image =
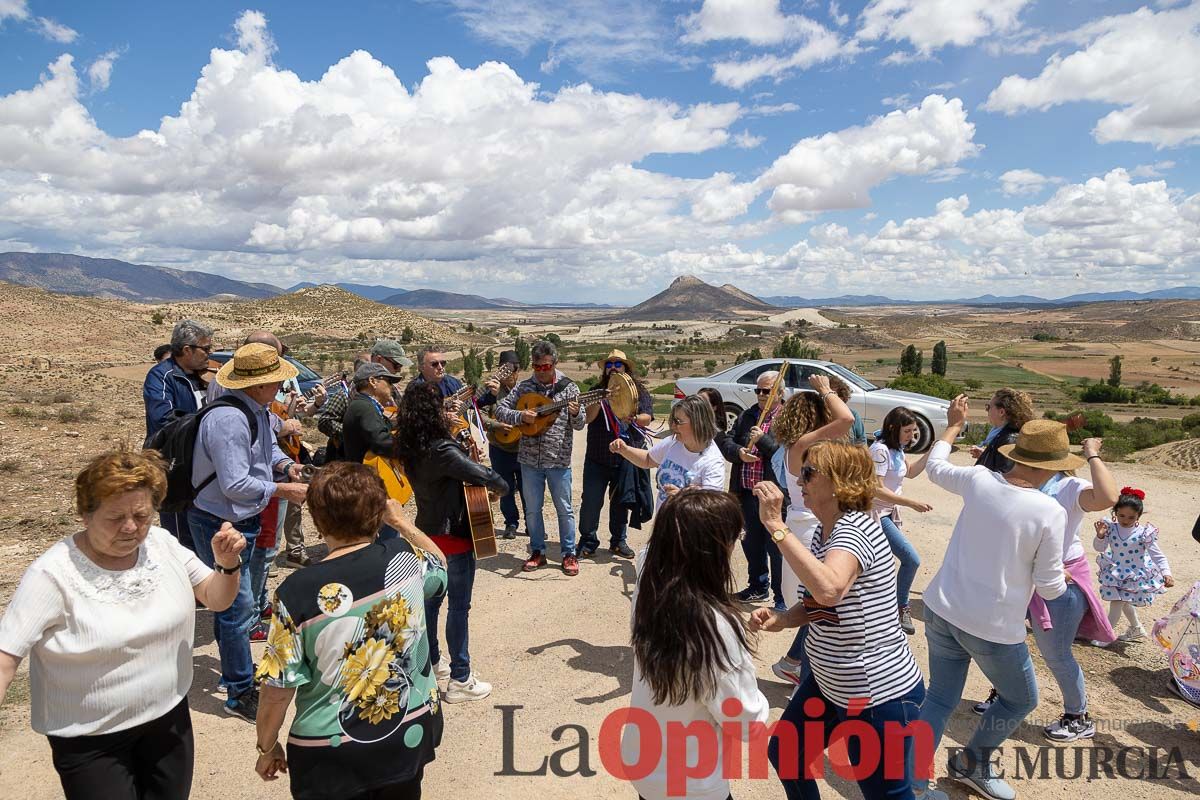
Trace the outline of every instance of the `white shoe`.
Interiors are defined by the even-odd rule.
[[[798,686],[800,684],[801,672],[801,665],[792,663],[785,658],[781,657],[776,663],[772,665],[772,672],[780,679]]]
[[[442,698],[447,703],[454,703],[481,700],[489,696],[492,690],[491,685],[478,679],[472,673],[466,682],[451,679],[448,683],[447,689]]]
[[[924,792],[917,792],[914,789],[914,794],[915,800],[949,800],[948,795],[944,792],[932,787],[928,787]]]
[[[1100,648],[1108,648],[1113,642],[1104,642],[1097,640],[1091,640],[1091,645]]]
[[[1140,626],[1136,628],[1130,628],[1125,632],[1117,636],[1118,641],[1127,642],[1138,641],[1143,639],[1147,636],[1147,632],[1144,628]]]
[[[435,679],[440,682],[449,680],[451,672],[449,663],[443,659],[440,659],[434,666]]]

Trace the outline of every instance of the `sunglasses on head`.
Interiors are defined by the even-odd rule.
[[[763,388],[759,387],[754,390],[755,394],[759,396],[769,395],[773,391],[769,388]]]
[[[548,364],[533,364],[532,369],[536,372],[545,372],[550,371],[554,369],[554,363]]]
[[[605,369],[612,369],[624,366],[624,362],[618,361],[610,361],[605,363]]]
[[[819,474],[818,470],[813,466],[809,465],[804,465],[801,469],[800,477],[802,482],[805,484],[809,483],[815,475]]]

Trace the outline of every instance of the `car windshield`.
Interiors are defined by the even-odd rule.
[[[827,365],[831,371],[849,383],[854,385],[865,391],[873,391],[879,388],[868,381],[838,364],[831,363]]]
[[[322,377],[300,362],[289,356],[285,356],[287,361],[297,368],[299,373],[297,379],[302,382],[307,382],[320,381]]]

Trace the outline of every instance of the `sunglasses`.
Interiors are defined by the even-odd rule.
[[[819,474],[818,470],[813,466],[809,465],[806,465],[801,468],[800,478],[804,484],[808,484],[812,480],[814,476]]]
[[[682,425],[688,424],[691,420],[680,419],[672,415],[668,420],[671,425],[681,426]]]
[[[445,359],[440,361],[428,361],[427,365],[432,368],[445,367],[448,363]],[[395,364],[395,362],[392,363]]]
[[[548,364],[536,364],[532,365],[532,369],[536,372],[547,372],[553,370],[555,366],[553,363]]]
[[[625,366],[624,362],[618,361],[609,361],[611,362],[606,362],[605,367],[607,369],[613,369],[617,367]]]
[[[207,346],[193,345],[189,345],[187,346],[193,348],[191,349],[201,350],[207,354],[211,353],[213,349],[213,345],[211,344]]]
[[[769,395],[772,390],[768,388],[755,388],[754,392],[756,395],[761,396]]]

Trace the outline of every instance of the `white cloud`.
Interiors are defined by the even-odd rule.
[[[800,105],[790,102],[786,102],[781,104],[765,105],[756,105],[752,107],[747,111],[746,116],[755,116],[759,117],[770,116],[794,112],[800,110]]]
[[[881,101],[881,105],[897,108],[905,107],[910,105],[910,96],[907,94],[899,94],[901,95],[884,97]]]
[[[758,181],[760,186],[773,189],[769,207],[786,219],[801,219],[815,211],[866,207],[870,202],[869,192],[872,188],[898,175],[923,175],[944,167],[949,167],[978,153],[983,148],[973,142],[974,125],[969,122],[960,100],[930,94],[918,107],[903,111],[894,111],[868,124],[801,140],[786,154],[778,159]]]
[[[27,20],[30,16],[26,0],[0,0],[0,25],[7,19],[15,19],[21,21]]]
[[[35,29],[45,38],[63,44],[70,44],[78,38],[78,33],[71,28],[46,17],[37,17],[35,21]]]
[[[1062,178],[1048,177],[1029,169],[1022,168],[1007,171],[1000,176],[1002,192],[1006,195],[1013,196],[1039,193],[1048,185],[1054,183],[1062,183]]]
[[[90,86],[92,91],[106,91],[110,84],[113,66],[120,53],[115,50],[107,52],[100,56],[88,66],[87,72]]]
[[[1167,160],[1149,164],[1138,165],[1129,172],[1132,177],[1155,178],[1162,177],[1162,173],[1172,170],[1177,164],[1173,161]]]
[[[760,136],[753,135],[748,131],[743,131],[733,136],[733,142],[736,147],[744,149],[752,149],[759,146],[765,142],[765,138]]]
[[[829,4],[829,16],[832,22],[839,27],[844,27],[849,24],[850,19],[849,14],[841,13],[838,0],[832,0]]]
[[[955,180],[968,172],[965,168],[954,166],[932,170],[928,175],[925,182],[932,183],[947,183]]]
[[[510,48],[526,56],[535,47],[546,46],[548,54],[542,63],[543,72],[554,72],[561,64],[568,64],[593,79],[619,79],[617,66],[642,65],[660,63],[691,63],[674,49],[674,29],[663,8],[655,3],[643,3],[636,0],[576,0],[568,4],[554,0],[446,0],[472,33],[481,39]]]
[[[1008,32],[1017,28],[1019,14],[1032,0],[871,0],[861,15],[862,24],[856,38],[865,41],[887,40],[912,43],[918,54],[926,55],[948,45],[963,47],[998,32]]]
[[[1083,48],[1064,57],[1057,53],[1050,58],[1040,75],[1030,80],[1013,74],[1005,78],[986,100],[986,109],[1011,114],[1033,109],[1044,110],[1067,102],[1090,101],[1120,106],[1099,120],[1092,132],[1098,142],[1129,141],[1147,143],[1160,147],[1180,146],[1200,141],[1200,86],[1194,76],[1200,73],[1200,2],[1186,8],[1156,12],[1146,8],[1127,14],[1096,20],[1063,38],[1082,40]]]

